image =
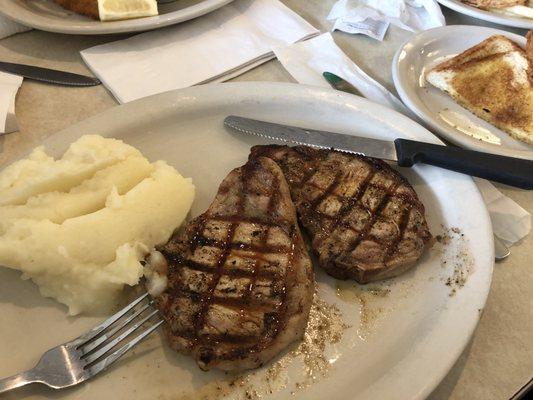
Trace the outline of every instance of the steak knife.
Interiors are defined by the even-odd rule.
[[[418,163],[423,163],[495,181],[528,190],[533,189],[533,161],[468,150],[452,147],[421,142],[400,138],[393,141],[388,141],[296,127],[283,125],[235,116],[227,116],[224,121],[225,125],[240,133],[254,135],[275,140],[324,149],[329,149],[397,162],[400,167],[410,167]]]
[[[0,71],[2,71],[21,76],[30,79],[58,85],[83,87],[86,86],[95,86],[101,84],[100,80],[92,77],[56,70],[27,65],[4,62],[0,62]]]

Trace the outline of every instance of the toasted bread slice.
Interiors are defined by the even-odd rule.
[[[526,57],[528,60],[529,64],[528,75],[529,73],[530,84],[533,84],[533,31],[529,31],[526,36],[527,40],[526,49]]]
[[[453,58],[438,65],[426,73],[426,80],[434,86],[442,90],[448,94],[462,106],[481,118],[508,133],[514,138],[533,145],[533,91],[531,75],[531,62],[528,58],[525,51],[506,37],[497,35],[491,37]]]
[[[461,0],[465,3],[477,8],[488,10],[489,9],[498,9],[505,8],[517,5],[524,5],[527,0]]]

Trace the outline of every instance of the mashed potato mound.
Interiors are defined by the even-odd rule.
[[[94,175],[98,170],[123,160],[130,156],[136,156],[141,157],[141,152],[119,140],[107,139],[97,135],[85,135],[72,144],[60,160],[55,160],[46,154],[41,146],[37,148],[27,158],[18,161],[5,168],[0,175],[0,205],[13,205],[24,204],[31,197],[45,192],[58,191],[66,191]]]
[[[119,194],[124,194],[140,182],[154,170],[154,166],[143,157],[133,156],[96,172],[94,176],[84,181],[67,192],[56,191],[43,193],[29,198],[25,205],[8,205],[0,206],[0,221],[5,221],[9,219],[15,219],[26,218],[38,220],[46,219],[56,223],[61,223],[67,219],[96,211],[104,207],[107,197],[114,186]]]
[[[190,179],[183,178],[176,170],[162,161],[151,164],[135,149],[119,141],[92,135],[83,137],[73,144],[61,160],[53,160],[39,148],[27,159],[14,164],[0,173],[0,198],[4,192],[18,194],[10,197],[16,200],[0,206],[0,265],[23,271],[23,278],[31,278],[38,286],[43,296],[52,297],[69,307],[69,314],[107,312],[117,303],[124,285],[136,285],[144,272],[140,262],[155,246],[166,242],[174,231],[185,219],[194,198],[194,187]],[[47,166],[40,172],[37,167],[38,160],[42,160]],[[64,184],[63,179],[69,179],[70,185]],[[74,152],[82,157],[72,158]]]

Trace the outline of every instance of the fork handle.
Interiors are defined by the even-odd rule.
[[[25,372],[2,379],[0,379],[0,394],[25,385],[36,382],[36,381],[31,379],[30,376],[29,371]]]

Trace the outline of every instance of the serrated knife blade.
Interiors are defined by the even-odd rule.
[[[239,132],[285,142],[325,149],[332,149],[345,152],[364,155],[370,157],[383,159],[393,161],[397,161],[396,149],[394,142],[335,133],[325,131],[306,129],[278,124],[250,119],[237,116],[227,116],[224,121],[225,125]]]
[[[528,160],[485,153],[453,147],[422,142],[400,138],[390,141],[296,127],[261,121],[235,116],[227,116],[224,121],[225,125],[240,133],[259,136],[270,139],[324,149],[330,149],[350,153],[360,154],[370,157],[393,161],[402,167],[411,167],[418,163],[423,163],[470,175],[492,180],[525,189],[533,190],[533,160]]]
[[[101,84],[101,81],[96,78],[72,73],[68,72],[33,66],[29,65],[4,62],[0,62],[0,71],[7,72],[16,75],[22,76],[26,78],[43,82],[60,85],[67,86],[81,87],[94,86]]]

